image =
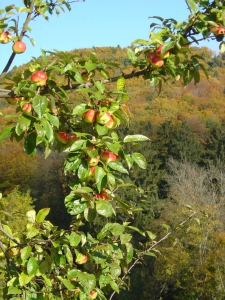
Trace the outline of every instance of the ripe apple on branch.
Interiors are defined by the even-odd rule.
[[[16,41],[13,45],[12,48],[13,52],[17,54],[20,54],[25,52],[26,50],[26,44],[24,42],[20,41]]]
[[[46,85],[47,78],[48,78],[46,73],[45,73],[41,71],[37,71],[33,73],[31,77],[31,81],[38,84],[36,85],[38,86],[42,86]]]

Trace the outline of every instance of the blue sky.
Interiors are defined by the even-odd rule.
[[[179,21],[187,19],[189,13],[184,0],[87,0],[84,2],[73,3],[71,12],[62,12],[58,18],[56,15],[50,17],[48,22],[41,17],[30,23],[29,25],[32,29],[30,36],[35,40],[36,45],[32,46],[29,40],[25,37],[24,41],[27,45],[27,49],[25,53],[16,55],[12,67],[21,65],[30,61],[32,57],[38,57],[41,53],[41,49],[47,50],[51,50],[55,49],[64,51],[83,48],[88,48],[106,46],[115,46],[119,45],[123,47],[129,46],[136,38],[148,39],[150,30],[149,25],[151,21],[148,17],[153,16],[160,16],[164,18],[173,18]],[[12,43],[5,45],[0,44],[0,72],[2,71],[11,53]],[[22,0],[0,0],[0,8],[4,8],[5,6],[13,3],[17,6],[23,6]],[[199,46],[206,46],[210,48],[214,51],[218,52],[219,44],[215,42],[205,42]]]

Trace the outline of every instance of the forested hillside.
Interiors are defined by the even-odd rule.
[[[137,212],[132,224],[144,231],[148,230],[158,237],[162,236],[170,229],[176,227],[185,217],[190,207],[200,207],[204,214],[175,232],[170,239],[160,245],[158,252],[146,259],[143,264],[137,265],[130,279],[133,283],[131,291],[125,291],[114,298],[119,300],[160,299],[225,299],[225,265],[224,255],[225,247],[225,228],[224,224],[225,182],[224,174],[225,154],[225,54],[217,55],[207,48],[193,48],[194,53],[203,57],[202,62],[208,71],[209,78],[201,71],[201,81],[196,86],[193,82],[184,88],[179,81],[168,80],[161,91],[140,77],[127,80],[125,85],[129,95],[127,102],[133,118],[129,130],[130,134],[141,133],[152,140],[150,147],[144,144],[141,148],[141,153],[146,157],[148,166],[146,170],[134,169],[130,175],[130,181],[143,189],[139,196],[128,188],[122,196],[128,201],[139,204],[140,208]],[[12,205],[9,210],[21,218],[8,221],[15,222],[14,227],[23,226],[24,208],[20,208],[22,201],[27,210],[33,206],[37,209],[48,207],[52,207],[49,219],[60,228],[67,228],[71,220],[64,207],[64,199],[68,192],[68,183],[71,178],[65,178],[63,171],[63,159],[66,155],[54,152],[44,161],[42,148],[38,149],[38,154],[33,157],[27,157],[20,142],[15,143],[8,140],[0,144],[0,177],[1,189]],[[128,49],[123,49],[119,46],[88,49],[75,49],[66,54],[88,57],[91,52],[95,52],[99,60],[117,62],[124,66],[124,75],[134,71],[126,54]],[[9,105],[5,99],[0,99],[0,108],[2,115],[0,119],[1,129],[7,122],[3,115],[16,115],[14,106]],[[71,107],[88,100],[76,90],[70,93],[69,103]],[[137,233],[135,242],[140,245],[146,239]],[[122,136],[127,134],[128,129],[121,127],[116,132]],[[10,71],[9,76],[23,70],[24,65]],[[97,226],[83,229],[92,232],[97,231],[98,223]],[[123,70],[119,69],[110,76],[119,76]],[[125,216],[121,213],[116,218],[124,220]]]

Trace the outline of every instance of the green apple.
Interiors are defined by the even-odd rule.
[[[108,112],[98,112],[96,118],[97,123],[104,125],[110,121],[112,117],[110,113]]]

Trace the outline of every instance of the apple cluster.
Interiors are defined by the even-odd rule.
[[[19,54],[24,53],[26,50],[26,44],[22,41],[18,40],[14,42],[13,43],[12,49],[14,53]],[[9,31],[5,31],[3,30],[0,34],[0,43],[5,44],[9,43],[9,42],[13,41],[13,37],[11,33]]]
[[[104,125],[109,129],[112,129],[116,127],[117,125],[116,119],[115,118],[112,114],[107,111],[97,111],[93,109],[90,109],[83,114],[84,121],[88,123],[94,123],[95,121],[99,124]]]
[[[9,97],[4,99],[11,105],[19,105],[21,106],[21,110],[27,114],[30,114],[32,110],[32,106],[31,103],[27,102],[26,102],[24,97],[16,96],[14,97]],[[37,71],[33,73],[31,77],[31,82],[36,83],[38,87],[39,86],[43,86],[46,85],[47,77],[48,79],[47,74],[41,71]]]
[[[149,52],[146,57],[147,62],[149,62],[154,68],[158,68],[162,67],[164,63],[164,59],[169,57],[171,53],[170,52],[168,49],[165,53],[162,53],[162,50],[163,46],[161,43],[156,50],[157,51]]]

